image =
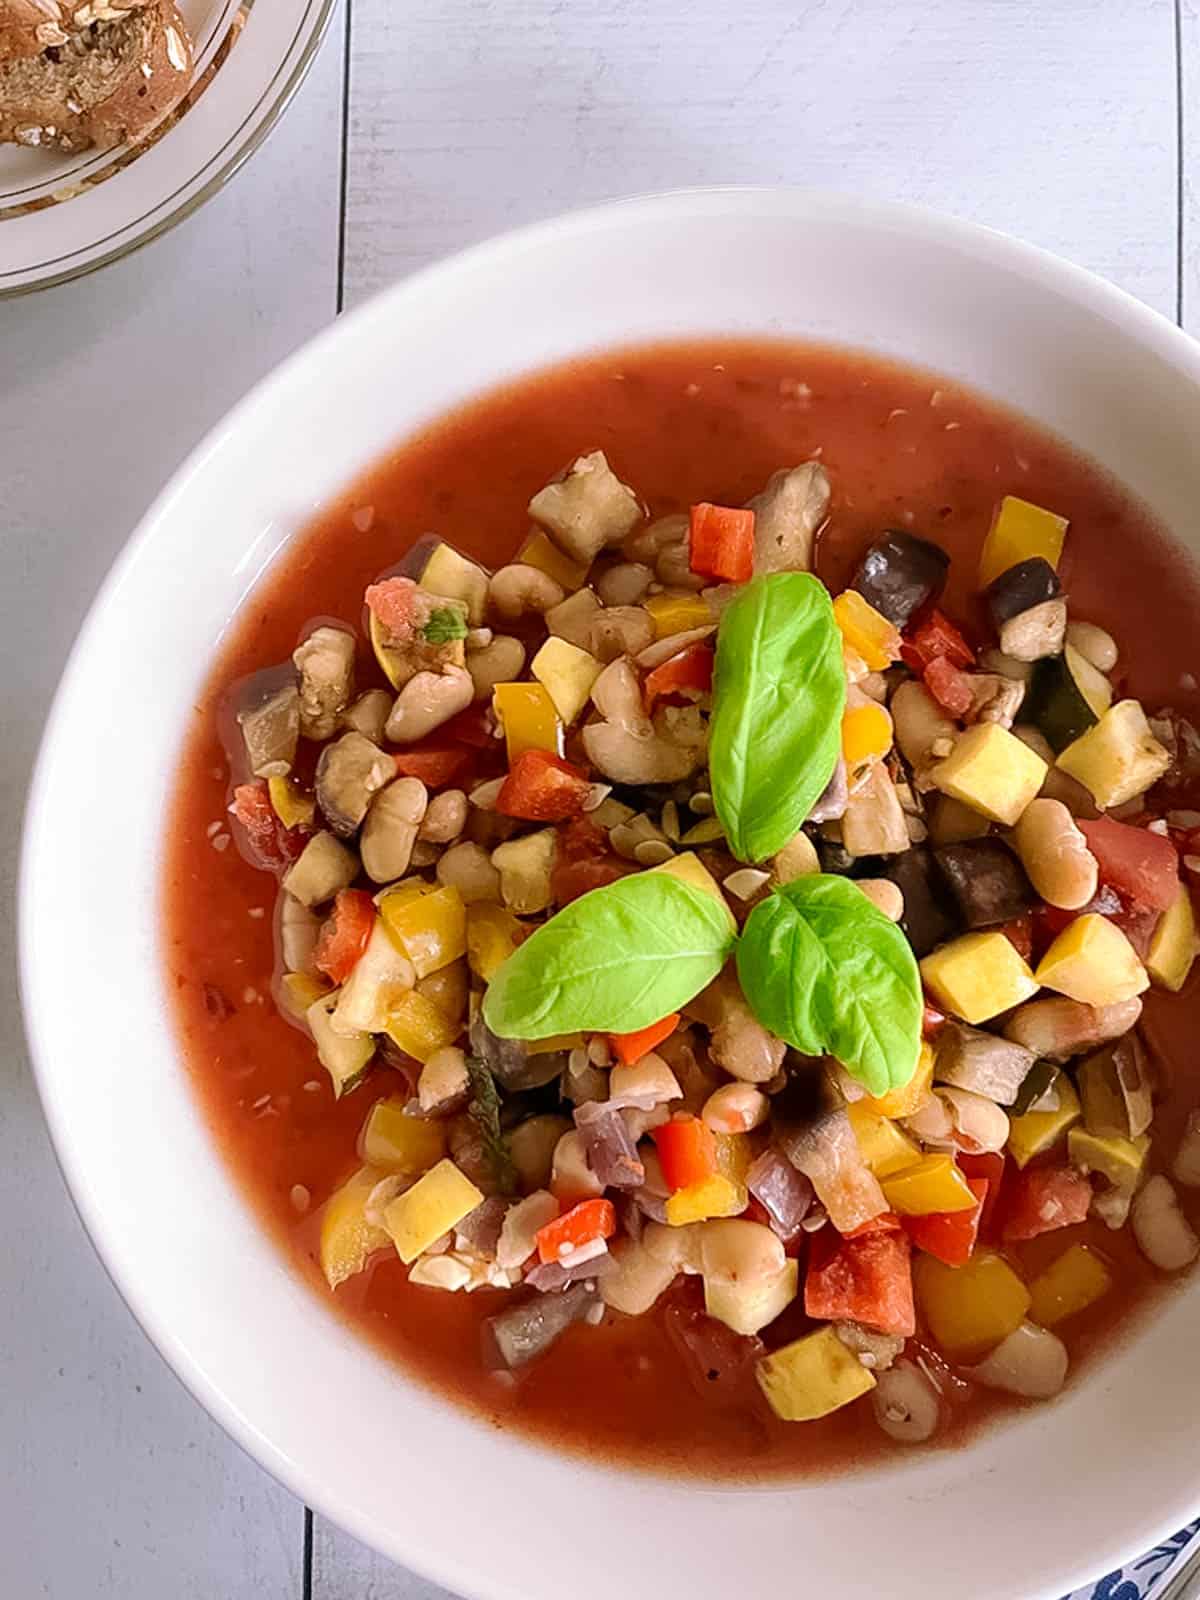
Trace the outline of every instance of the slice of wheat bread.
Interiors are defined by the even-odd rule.
[[[172,0],[151,0],[122,10],[106,0],[102,4],[76,5],[70,19],[73,26],[65,44],[45,47],[39,54],[0,63],[0,142],[61,151],[78,151],[94,145],[103,148],[144,138],[176,105],[191,82],[192,58],[189,36]],[[92,19],[74,27],[79,15]]]
[[[46,49],[65,45],[71,34],[95,22],[119,20],[126,12],[146,4],[150,0],[0,0],[0,62],[36,56]]]

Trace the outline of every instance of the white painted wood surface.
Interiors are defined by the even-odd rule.
[[[614,0],[352,0],[343,290],[348,303],[457,246],[514,223],[610,195],[696,183],[799,181],[920,200],[1021,234],[1097,269],[1173,317],[1179,292],[1176,10],[1172,0],[810,0],[693,0],[685,6]],[[10,671],[0,676],[0,802],[14,819],[62,654],[101,574],[155,490],[204,429],[256,378],[332,316],[337,305],[344,34],[340,20],[284,124],[228,192],[165,240],[96,278],[0,308],[0,633]],[[193,1600],[428,1600],[438,1591],[377,1558],[317,1518],[306,1571],[303,1509],[231,1446],[163,1367],[108,1284],[70,1208],[41,1127],[17,1019],[10,916],[0,925],[0,1507],[0,1594],[7,1600]],[[1195,332],[1200,320],[1200,0],[1180,0],[1184,118],[1184,309]],[[12,906],[16,840],[12,825],[0,850],[0,890]]]

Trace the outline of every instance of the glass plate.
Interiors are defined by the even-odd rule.
[[[216,192],[264,138],[302,80],[329,20],[334,0],[178,0],[195,42],[196,69],[192,88],[180,108],[149,142],[136,148],[64,155],[0,145],[0,298],[63,282],[102,266],[158,236]]]

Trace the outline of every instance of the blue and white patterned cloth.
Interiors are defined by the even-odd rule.
[[[1164,1578],[1177,1561],[1200,1540],[1200,1522],[1196,1522],[1123,1568],[1076,1592],[1067,1600],[1154,1600]]]

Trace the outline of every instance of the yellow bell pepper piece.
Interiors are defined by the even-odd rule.
[[[390,1010],[384,1030],[396,1045],[423,1065],[436,1050],[454,1042],[461,1031],[462,1022],[453,1020],[431,1000],[414,989],[403,996]]]
[[[311,1007],[329,991],[328,985],[305,973],[288,972],[283,974],[279,981],[281,1005],[295,1020],[303,1020]]]
[[[1152,981],[1173,992],[1178,992],[1186,981],[1200,946],[1190,891],[1186,884],[1181,884],[1174,901],[1161,918],[1152,938],[1145,963]]]
[[[700,596],[691,594],[663,594],[649,597],[643,604],[654,623],[657,639],[694,629],[714,625],[716,618],[708,605]]]
[[[841,732],[843,756],[851,778],[861,774],[870,763],[883,759],[891,748],[893,740],[892,722],[888,712],[881,706],[872,702],[851,708],[844,713]]]
[[[1098,1006],[1113,1004],[1131,999],[1149,987],[1149,976],[1124,932],[1112,922],[1097,913],[1086,913],[1075,918],[1053,942],[1040,962],[1035,975],[1038,983],[1082,1003]]]
[[[761,1358],[755,1368],[756,1380],[775,1414],[784,1421],[805,1421],[820,1418],[855,1400],[875,1387],[876,1380],[839,1338],[831,1326],[827,1325]]]
[[[735,1216],[745,1209],[747,1192],[744,1184],[740,1184],[722,1173],[717,1173],[676,1191],[668,1198],[665,1206],[667,1223],[672,1226],[680,1226],[713,1218]]]
[[[408,1265],[444,1234],[453,1228],[483,1201],[484,1195],[447,1157],[423,1175],[411,1188],[391,1201],[383,1213],[384,1224],[402,1261]]]
[[[573,559],[564,552],[541,530],[532,529],[515,557],[515,562],[534,567],[551,578],[570,594],[581,588],[587,575],[588,566]]]
[[[996,1252],[984,1250],[976,1252],[962,1267],[952,1268],[922,1251],[913,1263],[914,1290],[918,1307],[935,1340],[951,1359],[984,1354],[999,1344],[1022,1323],[1030,1307],[1030,1291],[1009,1264]]]
[[[489,902],[475,902],[466,908],[466,939],[468,963],[472,972],[486,983],[490,981],[496,970],[516,949],[524,934],[524,927],[512,913],[500,905]]]
[[[1032,1111],[1011,1119],[1007,1148],[1018,1168],[1023,1168],[1036,1156],[1050,1149],[1062,1139],[1081,1116],[1081,1105],[1075,1089],[1065,1074],[1060,1074],[1055,1086],[1059,1099],[1059,1110]]]
[[[536,653],[530,665],[531,674],[546,689],[562,722],[567,725],[572,724],[588,704],[593,685],[603,669],[602,663],[587,651],[557,636],[551,636]]]
[[[863,1159],[872,1172],[881,1179],[912,1167],[921,1160],[921,1151],[894,1122],[870,1109],[863,1101],[848,1103],[846,1110]]]
[[[458,889],[449,885],[423,895],[404,899],[397,905],[398,895],[386,896],[380,906],[380,914],[391,940],[412,962],[418,978],[423,978],[455,961],[466,953],[466,909]]]
[[[998,723],[976,723],[957,738],[950,755],[932,767],[930,776],[936,788],[993,821],[1012,827],[1032,799],[1038,794],[1049,770],[1046,761]]]
[[[963,1175],[950,1154],[936,1153],[919,1158],[917,1162],[891,1176],[882,1178],[882,1189],[891,1209],[901,1215],[920,1216],[962,1211],[972,1208],[977,1202]]]
[[[981,588],[985,588],[997,577],[1022,561],[1035,557],[1042,557],[1057,570],[1068,526],[1068,520],[1015,496],[1004,496],[996,511],[981,554],[979,580]]]
[[[971,1024],[983,1022],[1031,997],[1040,987],[1031,970],[1004,933],[992,931],[964,935],[937,949],[919,963],[924,984],[938,1005]]]
[[[913,1115],[924,1106],[931,1096],[934,1057],[932,1048],[927,1041],[922,1041],[916,1072],[907,1084],[878,1097],[867,1096],[859,1103],[866,1111],[871,1111],[882,1117],[898,1119]]]
[[[798,1262],[789,1258],[780,1273],[765,1285],[755,1287],[704,1278],[705,1312],[741,1335],[753,1336],[775,1319],[797,1296],[799,1285]]]
[[[311,825],[315,817],[316,804],[314,796],[305,792],[295,781],[285,776],[273,776],[268,779],[268,797],[273,810],[285,828]]]
[[[882,671],[900,658],[901,636],[899,630],[873,607],[856,590],[846,590],[832,601],[834,616],[847,648],[858,654],[871,671]]]
[[[1083,1310],[1106,1294],[1112,1286],[1112,1276],[1103,1260],[1085,1244],[1077,1244],[1070,1247],[1032,1281],[1029,1287],[1031,1298],[1030,1314],[1033,1321],[1044,1327],[1051,1327]]]
[[[446,1141],[444,1125],[437,1121],[406,1114],[404,1099],[393,1097],[376,1101],[364,1125],[361,1141],[362,1155],[371,1166],[395,1173],[421,1174],[436,1164],[445,1153]]]
[[[526,750],[540,750],[562,755],[562,726],[550,694],[541,683],[514,682],[495,685],[493,693],[493,708],[504,729],[510,767]]]
[[[366,1202],[375,1187],[386,1175],[383,1171],[364,1166],[331,1195],[322,1212],[319,1240],[319,1262],[330,1288],[335,1289],[345,1280],[361,1271],[374,1251],[387,1247],[391,1239],[384,1229],[368,1222],[365,1215]]]

